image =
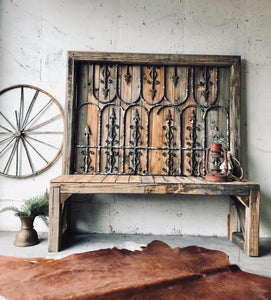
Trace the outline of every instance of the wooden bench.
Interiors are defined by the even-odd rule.
[[[164,55],[111,53],[69,52],[64,153],[63,162],[63,175],[51,180],[50,187],[49,222],[49,251],[60,251],[62,237],[69,224],[66,218],[65,207],[72,195],[83,194],[105,193],[124,194],[165,194],[228,196],[230,200],[230,208],[228,220],[228,237],[237,244],[250,256],[258,256],[259,226],[259,211],[260,189],[257,183],[238,179],[238,168],[234,166],[227,182],[209,182],[204,179],[205,171],[206,150],[211,143],[213,136],[220,132],[224,138],[223,145],[238,161],[240,157],[240,57],[232,56]],[[240,225],[236,233],[236,216],[238,216]]]

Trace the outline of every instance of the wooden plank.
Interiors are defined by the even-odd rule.
[[[175,184],[181,183],[181,179],[177,176],[163,176],[164,181],[170,183],[177,183]]]
[[[244,251],[247,255],[252,256],[258,256],[259,252],[259,212],[260,196],[260,192],[258,191],[254,191],[254,190],[250,192],[249,203],[249,207],[246,207],[245,218],[245,234],[244,238],[245,240],[244,247]]]
[[[73,136],[74,134],[75,145],[87,145],[88,143],[86,140],[85,131],[87,123],[87,118],[88,110],[87,106],[82,104],[88,102],[88,80],[89,70],[87,62],[79,64],[78,63],[76,90],[77,95],[76,108],[81,107],[78,109],[78,113],[76,117],[76,123],[74,127]],[[82,150],[84,151],[86,149],[78,148],[73,147],[73,157],[75,157],[75,163],[74,172],[80,173],[87,172],[85,165],[85,153],[83,156]]]
[[[74,113],[75,99],[75,78],[76,68],[73,56],[68,55],[68,61],[67,80],[66,93],[67,97],[65,105],[65,120],[64,137],[64,141],[62,165],[62,170],[63,174],[69,174],[74,172],[73,167],[73,150],[72,146],[74,145],[74,134],[73,136],[75,117]]]
[[[60,201],[60,188],[58,187],[53,187],[55,188],[50,188],[49,201],[49,220],[48,241],[48,251],[51,252],[56,252],[60,251],[61,247],[61,230],[60,226],[61,222]]]
[[[95,98],[91,90],[96,89],[94,85],[96,81],[94,77],[95,77],[95,74],[93,74],[93,70],[94,66],[92,63],[89,67],[88,97],[88,102],[91,103],[87,105],[87,124],[90,130],[89,143],[90,146],[97,146],[98,144],[99,131],[98,133],[99,125],[98,127],[99,122],[98,119],[99,115],[97,106],[99,106],[98,102]],[[91,161],[90,168],[89,172],[98,172],[97,157],[98,153],[96,148],[91,148],[90,151],[91,151],[90,156]]]
[[[150,189],[156,194],[160,189],[165,192],[176,194],[207,195],[228,195],[232,196],[237,195],[242,195],[246,196],[248,192],[246,186],[239,185],[239,186],[228,184],[220,185],[222,184],[216,184],[194,183],[155,183],[154,185],[155,187]],[[85,180],[81,182],[66,183],[62,183],[52,184],[52,186],[61,186],[61,193],[86,193],[86,191],[93,192],[93,188],[95,188],[95,192],[100,193],[105,192],[105,184],[100,180],[104,175],[95,175],[93,176],[89,175],[85,175]],[[129,176],[118,176],[115,183],[108,182],[106,185],[107,190],[106,193],[119,193],[126,194],[133,193],[136,189],[137,193],[145,193],[144,187],[153,185],[149,183],[137,182],[133,182],[129,181]],[[86,181],[91,177],[91,182]],[[134,180],[140,180],[142,178],[136,179],[137,175]]]
[[[85,181],[86,177],[84,176],[87,174],[78,174],[73,180],[72,182],[80,182]]]
[[[119,175],[116,181],[116,183],[128,183],[130,178],[130,175]]]
[[[102,182],[103,180],[106,176],[107,175],[87,175],[86,179],[88,180],[86,181],[90,183],[95,182],[93,183],[98,182]]]
[[[232,242],[236,245],[241,249],[244,251],[244,241],[243,236],[241,232],[234,232],[232,235]]]
[[[135,175],[131,175],[129,181],[129,183],[135,183],[133,182],[140,183],[141,183],[141,176]]]
[[[160,176],[156,175],[158,176],[153,176],[154,182],[158,184],[164,184],[168,182],[164,179],[164,176]]]
[[[111,182],[115,182],[118,177],[118,175],[106,175],[106,177],[101,181],[104,183],[109,182],[113,183]]]
[[[229,198],[229,211],[227,229],[228,230],[227,233],[227,238],[231,240],[232,242],[232,235],[234,231],[234,201],[230,196]]]
[[[243,204],[244,206],[248,207],[249,205],[249,197],[244,197],[237,195],[235,196],[237,200]]]
[[[68,57],[78,61],[108,61],[110,62],[147,64],[170,65],[174,64],[184,66],[199,65],[222,66],[230,66],[239,61],[241,56],[219,55],[195,55],[173,54],[164,54],[142,53],[118,53],[106,52],[72,51],[68,51]]]
[[[154,183],[154,181],[153,176],[142,176],[142,183]]]
[[[191,177],[180,176],[176,176],[175,178],[174,176],[175,181],[176,181],[180,183],[193,183],[193,182],[191,178]]]
[[[240,151],[241,135],[240,131],[241,123],[240,119],[241,117],[241,86],[240,88],[241,80],[241,57],[231,66],[230,87],[230,129],[230,150],[232,155],[240,161]]]

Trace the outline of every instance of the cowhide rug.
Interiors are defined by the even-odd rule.
[[[16,300],[31,300],[50,299],[54,300],[113,299],[156,299],[206,299],[210,300],[215,299],[223,300],[238,299],[271,299],[271,278],[264,277],[244,272],[235,265],[229,264],[227,255],[222,252],[193,246],[184,248],[172,248],[160,241],[153,241],[141,251],[120,250],[116,248],[70,255],[61,259],[35,258],[35,259],[0,256],[0,298]]]

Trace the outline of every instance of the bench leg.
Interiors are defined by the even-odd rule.
[[[244,243],[244,251],[247,255],[252,256],[258,256],[259,254],[259,210],[260,196],[260,192],[258,191],[251,191],[250,193],[249,200],[249,204],[247,208],[246,206],[245,217],[245,221],[244,228],[245,226]]]
[[[228,224],[228,238],[241,248],[248,256],[259,256],[259,214],[260,192],[253,189],[250,193],[249,197],[237,196],[232,196],[230,202],[230,212]],[[235,206],[237,211],[241,231],[240,229],[238,232],[234,232],[235,227],[234,208]]]
[[[49,202],[49,222],[48,243],[48,251],[51,252],[57,252],[61,250],[61,235],[62,229],[60,228],[61,226],[61,213],[60,192],[60,188],[58,187],[51,187],[50,189]]]

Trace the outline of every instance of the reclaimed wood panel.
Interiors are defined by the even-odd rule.
[[[197,176],[204,175],[205,171],[203,162],[205,158],[205,151],[212,140],[215,130],[219,130],[226,138],[226,148],[238,156],[240,122],[239,117],[240,109],[240,58],[236,56],[203,56],[123,54],[87,53],[69,52],[69,69],[67,91],[68,103],[66,107],[68,115],[76,115],[67,117],[66,128],[64,159],[64,174],[79,173],[137,174],[142,175],[155,174]],[[111,114],[115,114],[115,131],[110,133]],[[172,119],[170,133],[167,129],[169,113]],[[135,114],[138,114],[138,129],[135,135]],[[86,124],[89,128],[89,138],[86,137]],[[114,141],[110,144],[110,134],[115,136]],[[137,135],[138,143],[133,142]],[[170,134],[172,139],[167,139]],[[190,65],[187,59],[191,59]]]

